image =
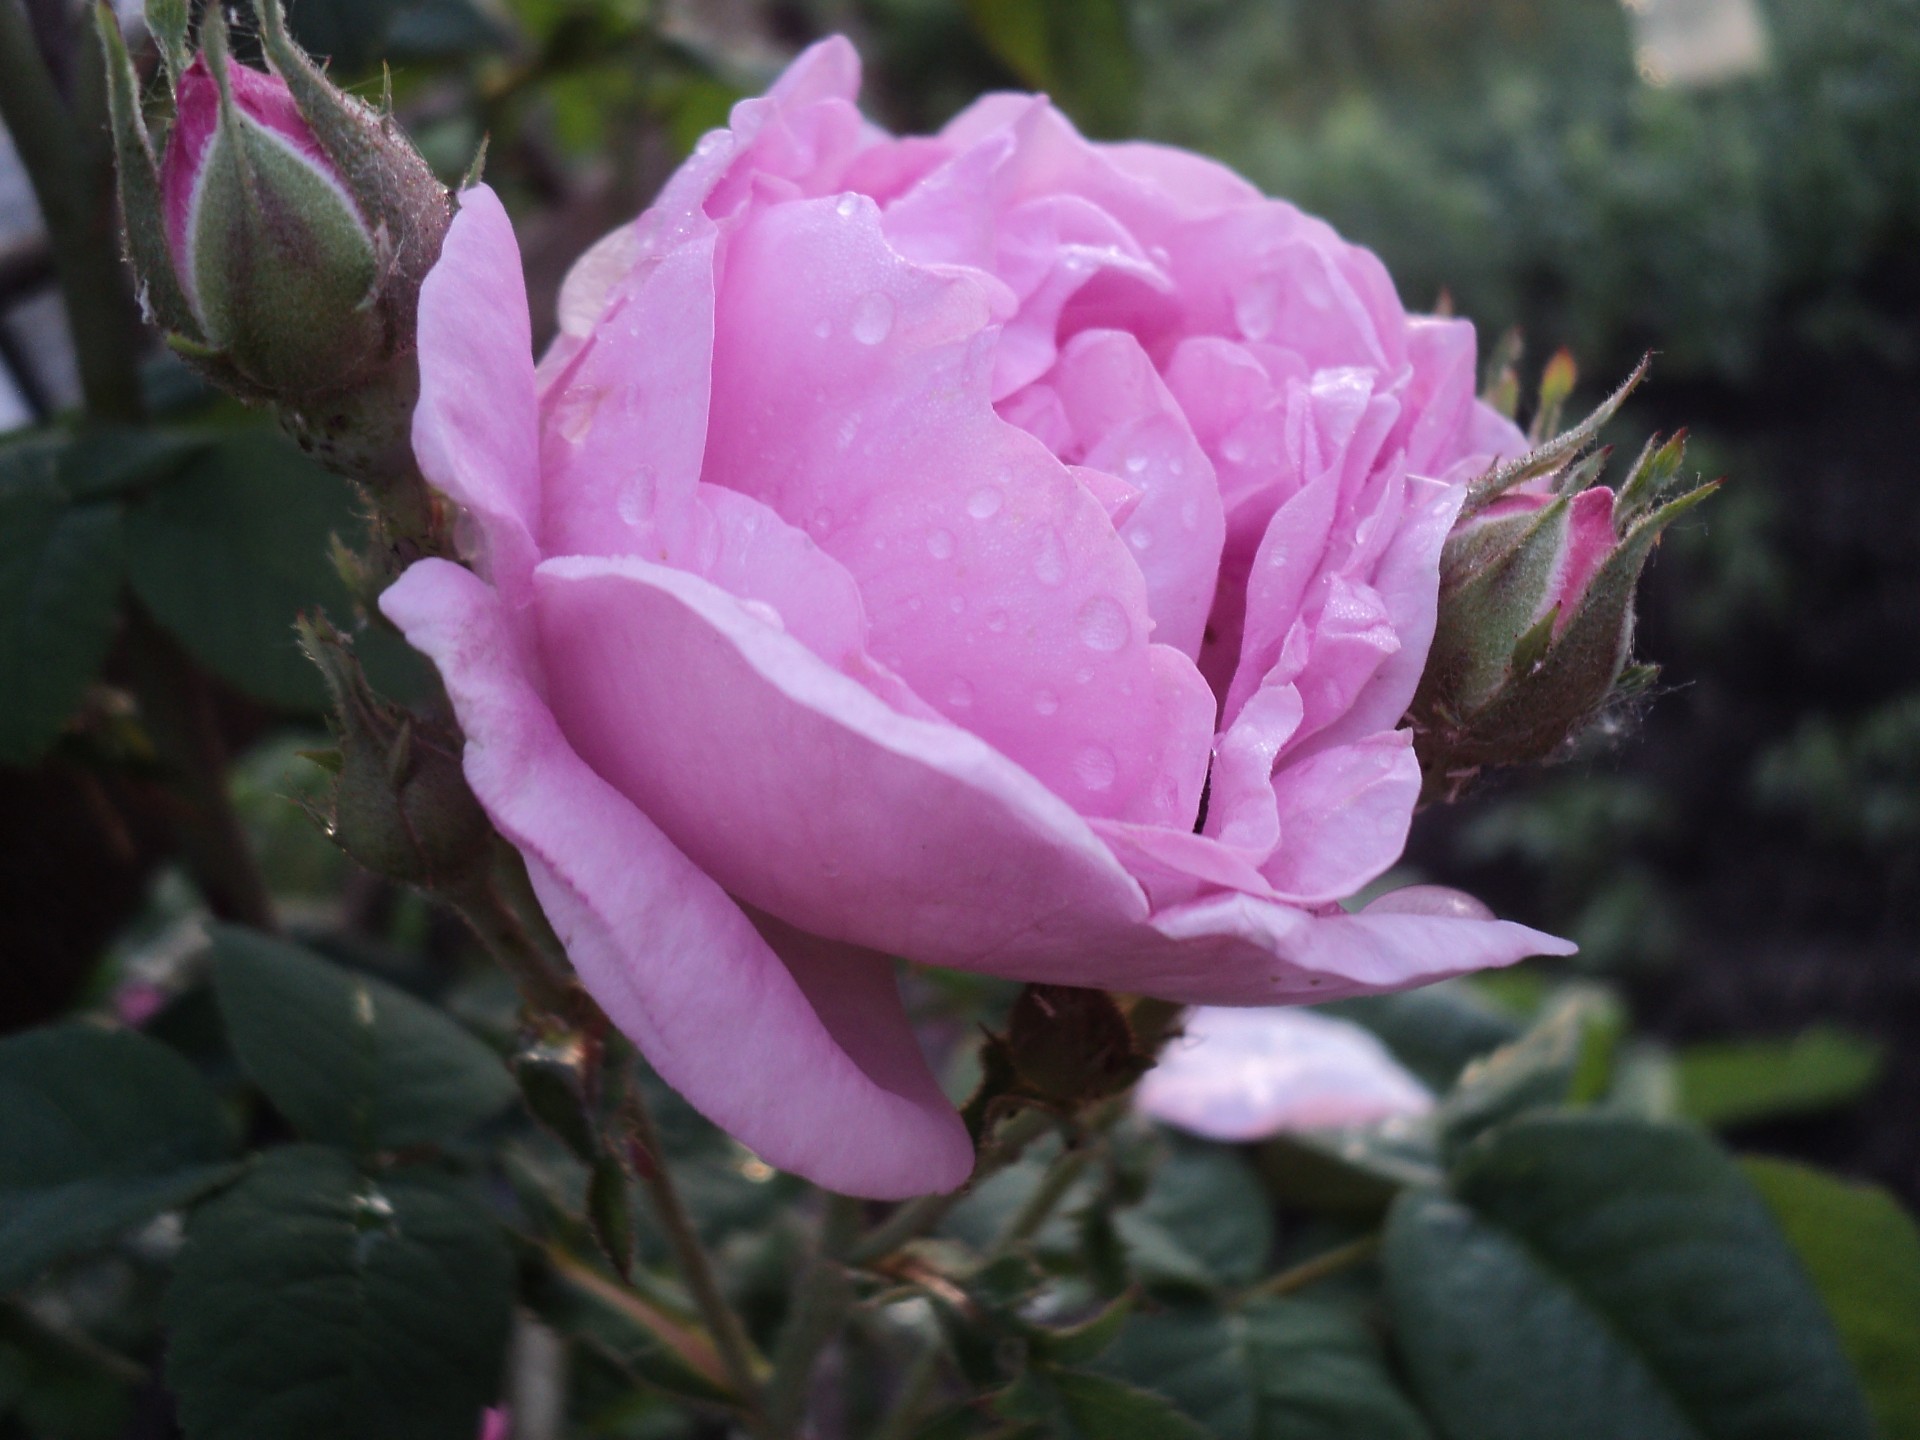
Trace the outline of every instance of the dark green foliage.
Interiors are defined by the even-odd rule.
[[[1860,1379],[1883,1436],[1897,1440],[1920,1433],[1920,1309],[1920,1231],[1898,1203],[1877,1187],[1849,1183],[1790,1162],[1755,1158],[1742,1163],[1748,1177],[1762,1195],[1810,1275],[1836,1325],[1843,1346]]]
[[[234,1051],[248,1074],[304,1137],[369,1152],[453,1141],[513,1101],[515,1087],[502,1059],[439,1010],[374,978],[344,970],[298,947],[235,928],[222,928],[214,940],[214,983]]]
[[[161,1044],[136,1034],[67,1025],[33,1031],[0,1042],[0,1280],[0,1291],[16,1289],[51,1262],[96,1247],[165,1210],[185,1205],[231,1177],[233,1134],[217,1099],[186,1061]]]
[[[396,1440],[472,1440],[480,1410],[496,1395],[512,1300],[512,1259],[497,1223],[467,1186],[428,1170],[398,1170],[374,1177],[358,1172],[346,1155],[317,1147],[290,1147],[263,1155],[247,1179],[195,1215],[167,1306],[172,1340],[167,1371],[194,1440],[333,1440],[342,1435],[378,1435]]]
[[[1560,1437],[1636,1436],[1644,1440],[1792,1440],[1816,1434],[1836,1440],[1870,1436],[1871,1425],[1831,1322],[1763,1202],[1731,1160],[1696,1132],[1613,1116],[1540,1116],[1521,1119],[1488,1137],[1461,1160],[1452,1194],[1413,1190],[1396,1202],[1388,1226],[1384,1262],[1398,1338],[1418,1391],[1447,1434],[1461,1440],[1526,1440],[1550,1414]]]
[[[78,501],[56,475],[60,446],[48,440],[26,440],[0,451],[0,695],[0,764],[30,764],[50,745],[97,671],[114,631],[124,545],[119,507],[109,502]]]

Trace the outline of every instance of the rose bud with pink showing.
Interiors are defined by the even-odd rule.
[[[275,404],[285,427],[335,469],[374,482],[411,470],[407,436],[418,384],[413,352],[419,285],[436,257],[450,215],[446,192],[391,121],[333,88],[286,36],[277,3],[261,6],[263,48],[276,70],[263,74],[232,59],[221,7],[208,6],[201,24],[202,53],[190,60],[164,43],[175,107],[163,157],[157,167],[141,115],[136,78],[116,25],[102,21],[127,244],[145,309],[181,355],[214,382],[245,399]]]
[[[1041,96],[986,96],[935,135],[894,139],[859,114],[857,55],[837,38],[816,46],[698,147],[647,212],[584,255],[562,289],[559,337],[535,366],[519,254],[503,208],[485,187],[467,190],[421,299],[416,453],[427,478],[462,509],[467,567],[421,560],[383,596],[383,610],[437,664],[466,740],[463,765],[475,796],[514,845],[583,983],[668,1082],[767,1161],[853,1195],[897,1197],[959,1186],[974,1165],[969,1136],[926,1066],[901,1004],[891,957],[1023,980],[1222,1005],[1275,1005],[1386,991],[1572,946],[1508,921],[1383,904],[1349,915],[1337,906],[1400,856],[1422,780],[1404,717],[1434,631],[1441,549],[1472,478],[1525,449],[1519,431],[1475,399],[1475,335],[1464,321],[1407,316],[1377,258],[1208,160],[1155,145],[1089,143]]]
[[[1485,767],[1549,760],[1612,704],[1644,690],[1658,673],[1653,665],[1630,665],[1635,617],[1633,601],[1641,571],[1667,525],[1718,488],[1718,483],[1676,485],[1686,435],[1651,439],[1618,493],[1597,483],[1607,452],[1585,452],[1645,371],[1645,364],[1582,425],[1475,481],[1442,554],[1438,630],[1410,713],[1429,797],[1453,798]],[[1562,388],[1571,387],[1571,365],[1562,357]]]

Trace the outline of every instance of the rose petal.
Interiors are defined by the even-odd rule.
[[[515,649],[498,596],[475,577],[444,561],[415,564],[382,598],[382,610],[437,664],[467,739],[463,766],[475,793],[501,831],[526,856],[532,881],[586,987],[667,1081],[707,1116],[773,1164],[848,1193],[891,1198],[955,1187],[971,1169],[971,1147],[950,1106],[905,1063],[908,1029],[888,972],[864,960],[825,974],[816,950],[796,949],[790,970],[729,896],[571,750],[525,673],[509,661]],[[840,1044],[855,1010],[882,1034]]]
[[[1154,659],[1144,579],[1098,503],[1044,447],[994,414],[987,391],[990,294],[963,269],[934,271],[906,262],[888,246],[872,203],[851,197],[789,203],[756,213],[730,238],[716,344],[714,402],[704,478],[759,497],[810,534],[855,577],[865,602],[872,652],[926,701],[1019,763],[1083,813],[1190,825],[1192,817],[1165,810],[1185,785],[1169,785],[1163,754],[1181,777],[1204,765],[1212,717],[1170,698],[1198,692],[1202,682]],[[796,268],[815,278],[804,290],[790,284]]]
[[[1400,1065],[1375,1036],[1356,1025],[1305,1009],[1232,1009],[1201,1007],[1186,1014],[1180,1035],[1171,1041],[1135,1091],[1136,1108],[1153,1118],[1204,1137],[1225,1142],[1248,1142],[1287,1132],[1372,1124],[1424,1114],[1433,1108],[1433,1095]]]
[[[506,214],[491,190],[481,184],[463,191],[438,261],[428,275],[420,293],[418,333],[421,389],[411,432],[415,454],[427,479],[478,523],[481,566],[512,605],[518,603],[536,559],[540,530],[540,481],[531,334],[519,250]]]
[[[961,963],[1003,948],[1066,908],[1123,922],[1146,913],[1140,892],[1071,808],[976,737],[947,723],[904,716],[708,582],[678,570],[633,559],[563,558],[542,565],[535,585],[554,710],[574,747],[728,891],[788,923],[827,938],[936,963]]]

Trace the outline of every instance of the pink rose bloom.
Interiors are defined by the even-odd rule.
[[[1149,145],[1091,145],[1041,97],[990,95],[934,136],[894,139],[860,118],[853,48],[831,39],[699,145],[650,210],[588,252],[562,290],[560,336],[536,369],[514,236],[492,193],[470,189],[421,298],[415,450],[429,479],[465,511],[469,568],[425,560],[385,594],[383,609],[439,667],[467,738],[464,765],[476,795],[518,849],[583,982],[670,1084],[769,1162],[850,1194],[896,1198],[960,1185],[974,1163],[967,1134],[924,1063],[897,994],[890,956],[1000,976],[1231,1005],[1268,1005],[1384,991],[1570,946],[1521,926],[1461,914],[1337,909],[1400,855],[1421,780],[1402,719],[1435,625],[1438,555],[1468,477],[1522,441],[1474,398],[1475,339],[1464,322],[1408,318],[1377,259],[1205,159]]]
[[[1154,1069],[1142,1078],[1134,1097],[1139,1110],[1164,1123],[1217,1141],[1244,1142],[1300,1131],[1366,1125],[1427,1114],[1433,1107],[1433,1095],[1400,1065],[1377,1038],[1359,1026],[1305,1008],[1239,1009],[1200,1007],[1186,1016],[1183,1033],[1168,1044]]]

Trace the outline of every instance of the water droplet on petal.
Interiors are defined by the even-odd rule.
[[[1075,776],[1086,789],[1095,792],[1103,792],[1111,788],[1117,776],[1117,761],[1112,751],[1101,745],[1089,745],[1077,752],[1071,763]]]
[[[1127,457],[1125,461],[1125,467],[1128,472],[1138,474],[1144,471],[1149,463],[1148,458],[1145,454],[1135,453]]]
[[[857,342],[867,345],[877,345],[884,341],[891,332],[894,323],[895,305],[891,298],[881,292],[870,292],[857,303],[851,323],[851,333]]]
[[[821,339],[826,339],[830,337],[833,329],[831,321],[823,318],[814,325],[814,334]]]
[[[974,698],[974,690],[971,684],[963,679],[957,679],[948,687],[947,700],[950,708],[963,709],[971,706]]]
[[[1200,516],[1200,510],[1198,502],[1190,499],[1182,505],[1180,512],[1180,520],[1183,527],[1190,531],[1198,527]]]
[[[1089,648],[1099,652],[1110,653],[1121,649],[1131,636],[1130,622],[1123,607],[1112,596],[1094,596],[1084,603],[1077,614],[1076,623],[1079,636]]]
[[[816,510],[809,520],[809,527],[816,536],[824,537],[832,528],[835,517],[831,509],[823,506]]]
[[[854,193],[850,192],[842,195],[836,203],[835,210],[838,215],[843,218],[851,218],[857,211],[859,205],[858,196]]]
[[[1041,583],[1050,587],[1063,583],[1067,573],[1067,558],[1063,540],[1056,530],[1049,528],[1042,534],[1039,549],[1033,564],[1033,573]]]
[[[1248,448],[1244,440],[1236,436],[1227,440],[1222,447],[1223,457],[1229,462],[1235,464],[1243,463],[1248,457]]]
[[[929,554],[936,560],[945,560],[951,558],[955,549],[954,535],[944,529],[934,529],[926,536],[926,546]]]
[[[1006,611],[996,608],[988,613],[984,620],[988,630],[995,633],[1003,633],[1008,627],[1008,616]]]
[[[1127,538],[1131,546],[1137,551],[1144,552],[1150,548],[1152,543],[1152,533],[1143,529],[1134,529],[1129,531]]]
[[[642,466],[622,483],[616,497],[616,509],[622,521],[631,526],[641,526],[649,517],[654,496],[654,475],[650,467]]]
[[[573,386],[564,391],[557,406],[556,425],[561,436],[565,441],[576,444],[584,441],[592,429],[602,393],[591,386]]]
[[[996,486],[983,486],[972,493],[966,503],[967,514],[978,520],[985,520],[990,518],[1003,507],[1003,494]]]
[[[1056,713],[1060,707],[1059,695],[1050,689],[1042,688],[1033,693],[1033,707],[1040,716],[1050,716]]]
[[[766,602],[753,599],[741,600],[741,606],[744,611],[776,630],[785,631],[783,617],[777,608]]]
[[[1245,339],[1256,341],[1264,340],[1272,333],[1278,316],[1279,298],[1276,292],[1278,281],[1273,276],[1260,276],[1243,284],[1234,296],[1233,306],[1235,321]]]

